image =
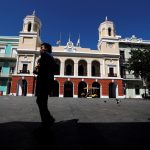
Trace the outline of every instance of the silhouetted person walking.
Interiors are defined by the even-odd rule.
[[[52,85],[54,81],[54,74],[55,66],[56,66],[54,58],[52,55],[52,49],[51,45],[47,43],[43,43],[42,45],[41,43],[41,49],[40,51],[41,57],[38,61],[37,71],[34,71],[35,74],[37,74],[36,91],[37,101],[36,101],[39,108],[42,123],[41,126],[42,128],[46,129],[52,125],[55,121],[55,120],[51,114],[50,113],[48,109],[48,96],[52,89]]]

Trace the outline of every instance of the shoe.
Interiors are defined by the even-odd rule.
[[[43,126],[41,127],[47,129],[53,125],[54,125],[55,121],[55,120],[52,116],[51,119],[46,122],[42,122],[41,126]]]

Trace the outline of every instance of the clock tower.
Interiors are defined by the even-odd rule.
[[[15,74],[12,77],[12,85],[13,87],[11,92],[17,95],[21,95],[26,96],[27,94],[29,95],[33,95],[35,92],[35,88],[34,90],[35,84],[35,78],[33,73],[34,67],[35,66],[40,54],[40,47],[41,41],[40,36],[41,22],[39,18],[35,15],[35,10],[32,15],[28,15],[24,18],[23,23],[22,31],[20,31],[19,36],[19,42],[17,52],[17,61],[15,70]]]
[[[110,54],[119,54],[119,46],[118,41],[119,39],[117,35],[116,34],[114,23],[112,21],[108,21],[107,17],[106,17],[104,22],[100,24],[99,29],[98,27],[99,35],[98,45],[98,49],[101,53]]]

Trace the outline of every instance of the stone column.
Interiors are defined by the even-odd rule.
[[[60,72],[60,76],[64,76],[64,61],[61,61]]]
[[[88,62],[87,67],[87,76],[90,77],[91,77],[91,62],[92,61]]]
[[[117,60],[117,77],[120,77],[120,69],[119,60]]]
[[[102,77],[106,77],[106,69],[105,62],[105,58],[103,61],[102,68],[103,72]]]
[[[74,76],[78,76],[78,62],[75,61],[74,66]]]

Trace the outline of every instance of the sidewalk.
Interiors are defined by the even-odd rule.
[[[124,150],[136,148],[143,150],[147,149],[149,147],[150,131],[150,101],[137,100],[122,100],[118,105],[115,100],[101,99],[90,99],[54,98],[50,98],[49,103],[49,107],[52,114],[56,117],[56,123],[63,120],[64,122],[60,124],[58,123],[55,124],[51,131],[38,137],[35,137],[32,132],[40,125],[40,120],[39,116],[38,111],[34,97],[24,97],[4,96],[0,98],[0,145],[2,150],[6,150],[10,149],[17,150],[35,150],[40,149],[44,150],[48,149],[57,150],[98,150],[103,149],[116,150]],[[78,123],[73,119],[79,119]]]

